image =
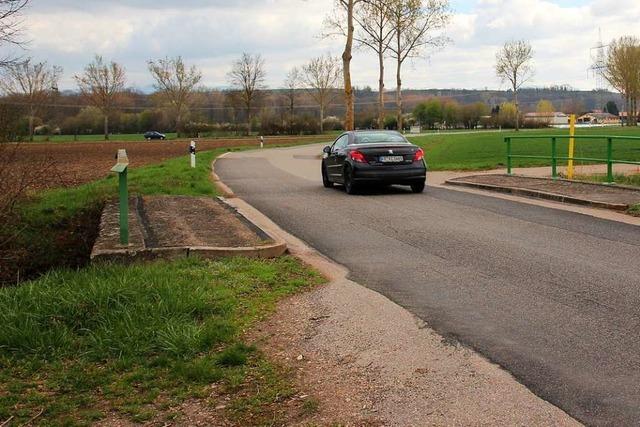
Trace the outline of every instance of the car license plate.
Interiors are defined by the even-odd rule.
[[[380,156],[380,162],[385,163],[394,163],[403,162],[405,157],[396,155],[397,156]]]

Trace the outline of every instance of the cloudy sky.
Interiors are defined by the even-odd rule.
[[[197,65],[204,73],[203,84],[209,87],[227,87],[226,75],[232,62],[241,52],[260,53],[266,59],[269,87],[280,87],[288,69],[302,64],[311,57],[329,52],[337,56],[341,51],[341,40],[323,40],[319,37],[324,17],[332,7],[333,0],[32,0],[25,17],[27,35],[31,41],[27,55],[62,66],[65,73],[60,89],[74,89],[72,74],[79,73],[95,52],[124,64],[127,70],[129,85],[145,90],[150,89],[151,81],[145,66],[146,59],[180,55],[189,63]],[[591,89],[596,85],[587,72],[590,63],[590,47],[597,43],[599,27],[605,42],[622,35],[640,35],[640,0],[450,0],[454,17],[447,31],[452,43],[442,51],[430,53],[406,66],[404,85],[411,88],[466,88],[475,89],[503,87],[493,73],[494,53],[505,40],[519,38],[529,39],[534,47],[536,75],[531,86],[567,84],[580,89]],[[364,50],[356,53],[353,62],[354,85],[377,87],[377,69],[375,56]],[[387,88],[394,87],[392,63],[388,63]]]

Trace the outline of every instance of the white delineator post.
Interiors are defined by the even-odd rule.
[[[260,147],[263,148],[264,148],[264,137],[262,136],[260,136]]]
[[[195,168],[196,166],[196,145],[195,141],[191,141],[189,149],[190,157],[191,168]]]

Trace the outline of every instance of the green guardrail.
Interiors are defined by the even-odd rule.
[[[614,141],[619,140],[627,140],[640,141],[640,137],[624,136],[577,135],[575,136],[565,135],[557,135],[555,136],[515,136],[505,137],[505,141],[507,148],[507,173],[511,176],[513,159],[521,158],[532,159],[542,159],[551,161],[552,175],[554,179],[558,179],[558,174],[557,169],[558,165],[558,161],[579,161],[593,163],[607,163],[607,180],[609,184],[614,184],[613,165],[618,164],[640,165],[640,162],[635,161],[617,160],[613,158],[613,149]],[[577,140],[582,139],[597,139],[606,140],[607,146],[607,158],[596,158],[559,156],[557,150],[557,141],[563,139],[570,139],[573,138]],[[551,156],[519,155],[512,154],[512,141],[516,139],[548,139],[551,143]]]

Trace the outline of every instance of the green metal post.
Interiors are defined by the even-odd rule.
[[[613,142],[612,138],[608,138],[607,141],[607,169],[608,181],[609,185],[614,183],[613,167]]]
[[[512,153],[511,138],[507,137],[506,136],[505,140],[507,147],[507,174],[510,175],[512,174]]]
[[[557,172],[557,142],[556,137],[552,138],[552,175],[553,179],[557,179],[558,175]]]
[[[121,172],[119,174],[119,202],[120,210],[119,214],[120,232],[120,243],[123,245],[128,245],[129,241],[129,229],[128,218],[129,210],[127,177],[128,179],[128,168],[126,168]]]
[[[129,241],[129,232],[128,215],[129,211],[128,192],[128,185],[127,181],[128,175],[128,166],[129,162],[125,149],[119,149],[117,156],[117,162],[115,166],[111,168],[111,171],[118,173],[119,181],[119,214],[120,236],[120,241],[121,245],[128,245]]]

